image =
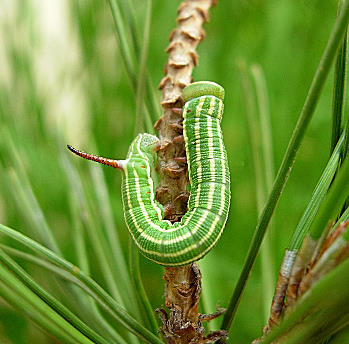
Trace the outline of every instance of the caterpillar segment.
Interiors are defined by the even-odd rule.
[[[143,255],[154,262],[166,266],[180,266],[188,264],[201,258],[211,250],[221,236],[227,220],[231,196],[230,191],[230,177],[226,152],[223,141],[223,137],[220,125],[223,113],[224,88],[212,82],[197,82],[186,87],[183,91],[183,97],[186,102],[183,108],[183,131],[191,192],[188,202],[188,210],[180,222],[172,223],[163,219],[163,207],[155,199],[154,184],[151,176],[156,160],[155,148],[159,143],[158,137],[145,133],[138,135],[131,144],[126,160],[120,161],[102,158],[81,152],[69,146],[70,150],[79,156],[123,170],[122,191],[122,196],[125,220],[131,236]]]

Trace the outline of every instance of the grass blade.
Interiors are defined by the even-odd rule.
[[[83,273],[80,269],[33,240],[14,230],[1,224],[0,225],[0,233],[9,237],[44,256],[48,260],[64,270],[70,274],[72,278],[76,278],[80,283],[78,285],[91,295],[112,317],[146,343],[151,343],[160,344],[162,341],[136,321],[133,317],[129,315],[125,309],[109,295],[92,279]]]
[[[134,57],[132,53],[132,50],[128,42],[126,31],[126,26],[121,14],[120,8],[117,0],[109,0],[109,3],[114,21],[122,59],[124,63],[127,75],[134,91],[136,90],[137,86],[135,66]]]
[[[67,157],[63,156],[62,159],[69,182],[71,186],[72,194],[74,201],[79,206],[81,214],[84,214],[83,219],[89,238],[96,255],[95,256],[100,263],[101,271],[106,282],[109,290],[114,299],[120,302],[121,306],[125,307],[126,302],[128,299],[133,314],[135,312],[138,317],[138,310],[131,306],[135,305],[132,299],[129,300],[127,291],[122,284],[122,282],[118,277],[118,271],[114,268],[113,258],[111,253],[111,249],[107,242],[99,220],[92,206],[91,195],[88,191],[90,187],[81,179],[76,169]],[[134,342],[136,339],[130,333],[126,333],[130,342]],[[119,285],[117,281],[121,282]]]
[[[262,68],[258,65],[251,66],[252,77],[253,75],[256,90],[258,110],[259,110],[260,124],[260,129],[262,145],[264,165],[264,169],[266,185],[267,193],[271,190],[274,178],[275,178],[274,163],[273,155],[272,138],[272,132],[268,100],[268,96],[266,83],[265,78],[263,74]]]
[[[93,342],[88,339],[48,306],[45,302],[32,292],[22,283],[17,279],[2,265],[0,265],[0,295],[11,304],[15,307],[19,309],[31,318],[49,332],[65,343],[71,343],[92,344]]]
[[[119,0],[109,0],[109,3],[114,21],[117,36],[119,43],[122,58],[125,65],[126,72],[131,84],[132,88],[134,94],[137,95],[138,91],[138,83],[136,75],[137,75],[137,67],[135,62],[135,58],[130,57],[134,55],[133,50],[128,43],[127,39],[125,21],[122,16],[119,4]],[[159,105],[155,100],[154,90],[148,74],[144,71],[144,78],[146,78],[146,89],[145,87],[146,95],[146,102],[149,113],[153,123],[157,119],[156,114],[160,113]],[[140,46],[136,39],[133,39],[133,48]],[[125,11],[129,12],[131,17],[133,18],[132,9]],[[143,52],[141,52],[140,60],[139,63],[142,64],[142,56]],[[133,28],[131,31],[131,35],[134,36],[135,34]],[[133,19],[130,24],[131,28],[134,26]]]
[[[70,193],[69,208],[71,212],[72,222],[72,226],[74,239],[73,241],[77,258],[78,263],[81,268],[85,273],[89,274],[90,269],[89,268],[88,253],[87,255],[86,243],[85,232],[79,214],[79,207],[74,200],[74,196]]]
[[[303,254],[301,246],[318,211],[327,193],[339,165],[339,161],[344,135],[342,135],[326,166],[314,191],[312,197],[305,210],[293,234],[287,249],[285,251],[272,303],[269,321],[269,328],[279,321],[284,305],[285,296],[287,295],[288,306],[295,301],[294,286],[298,285],[299,273],[306,264],[307,255],[311,254],[310,249],[310,243],[307,239],[307,246],[303,246]],[[299,254],[297,252],[301,250]]]
[[[135,53],[138,59],[139,59],[140,55],[140,38],[139,31],[137,25],[136,11],[134,5],[134,1],[132,0],[122,0],[121,2],[125,13],[127,18],[127,23],[128,23],[132,38],[132,42]]]
[[[100,224],[95,219],[92,215],[93,211],[87,198],[88,195],[79,175],[72,163],[68,159],[67,157],[63,157],[62,162],[65,167],[64,169],[67,174],[68,180],[70,184],[74,200],[79,206],[81,214],[84,214],[83,220],[86,226],[91,242],[96,253],[96,257],[100,262],[101,269],[109,289],[114,298],[122,301],[122,299],[119,288],[116,283],[117,279],[112,268],[113,264],[110,255],[110,251],[104,239],[104,235],[100,228]]]
[[[345,86],[346,82],[347,62],[347,39],[348,41],[347,30],[344,35],[343,42],[338,51],[338,52],[335,64],[334,76],[332,114],[331,136],[330,149],[331,153],[335,148],[341,134],[342,126],[343,113],[345,104]],[[342,6],[342,0],[339,1],[338,11],[340,14],[340,9]]]
[[[343,146],[344,136],[342,135],[338,142],[336,147],[331,156],[324,170],[314,191],[311,199],[302,217],[299,222],[288,246],[288,250],[293,251],[299,249],[311,225],[312,224],[321,204],[325,197],[332,182],[334,176],[338,168],[339,161],[341,152]]]
[[[98,176],[98,173],[92,174],[93,183],[96,185],[97,202],[92,200],[90,183],[84,181],[70,160],[63,154],[61,160],[66,174],[71,187],[73,201],[79,208],[79,213],[83,214],[82,220],[87,231],[89,239],[96,254],[95,256],[99,263],[102,274],[107,284],[108,288],[115,300],[118,300],[123,308],[127,303],[130,313],[137,317],[138,321],[143,321],[132,289],[130,286],[130,278],[125,270],[126,263],[122,264],[125,260],[123,258],[119,260],[122,255],[122,251],[119,243],[113,246],[117,239],[115,238],[116,232],[112,217],[106,188],[103,182],[103,176]],[[129,342],[134,342],[136,339],[132,334],[126,333]],[[107,206],[102,210],[96,211],[92,204],[97,203],[99,207]],[[106,231],[108,240],[103,229],[103,223],[100,222],[101,217],[108,231]],[[92,172],[94,167],[100,168],[97,166],[92,166]]]
[[[86,247],[85,235],[83,227],[80,219],[78,215],[78,205],[73,201],[73,197],[71,195],[70,200],[70,207],[72,214],[73,225],[74,233],[74,240],[75,250],[77,254],[78,264],[85,273],[89,274],[90,269]],[[86,295],[81,295],[80,300],[86,304],[85,307],[90,309],[91,312],[94,316],[94,323],[98,324],[101,331],[108,334],[112,340],[113,340],[117,343],[124,344],[125,342],[122,338],[110,325],[104,318],[97,307],[96,302],[92,299],[88,297],[82,298]],[[29,261],[33,262],[42,266],[42,264],[47,268],[48,263],[42,260],[38,262],[38,258],[34,256],[29,256]],[[28,260],[28,255],[22,258]],[[54,270],[55,266],[50,265]],[[14,253],[18,255],[18,252]],[[34,261],[31,260],[34,258]]]
[[[116,228],[111,207],[110,197],[106,183],[102,167],[96,164],[89,164],[89,168],[95,192],[97,200],[97,204],[99,217],[104,226],[113,261],[113,265],[118,274],[118,279],[124,288],[126,293],[125,296],[128,300],[134,296],[132,290],[130,280],[131,280],[129,272],[127,268],[127,263],[123,253],[118,234],[118,229]]]
[[[349,218],[349,206],[343,213],[337,222],[334,227],[336,227],[340,224],[339,223],[347,221]]]
[[[100,344],[108,344],[108,342],[82,321],[73,313],[39,285],[21,268],[8,256],[6,255],[4,251],[0,249],[0,261],[21,280],[28,288],[38,296],[55,311],[78,330],[88,338],[95,343]]]
[[[241,273],[223,320],[221,328],[228,330],[230,328],[247,281],[254,263],[268,225],[285,185],[295,160],[298,149],[311,119],[320,95],[322,89],[328,74],[338,48],[348,24],[349,14],[349,1],[346,1],[333,29],[317,70],[304,105],[286,151],[282,162],[276,177],[271,193],[260,217]]]
[[[263,172],[263,157],[260,149],[261,145],[261,132],[256,110],[255,101],[256,96],[251,83],[249,77],[245,63],[240,63],[239,66],[242,92],[246,111],[247,125],[249,134],[250,148],[253,161],[253,169],[255,178],[256,200],[258,216],[262,211],[267,195],[266,181]],[[261,259],[262,281],[264,297],[263,298],[264,302],[263,305],[265,318],[268,318],[269,304],[273,294],[273,287],[271,269],[270,242],[270,237],[263,244],[261,250]]]
[[[262,70],[260,66],[255,65],[251,67],[252,75],[254,80],[256,92],[259,117],[259,130],[261,139],[261,143],[263,162],[263,183],[264,187],[262,191],[263,195],[262,203],[258,210],[259,215],[262,211],[262,208],[272,187],[272,184],[275,177],[273,156],[272,139],[271,126],[266,83]],[[272,252],[272,240],[271,231],[268,231],[261,249],[262,276],[264,295],[263,299],[264,303],[265,319],[268,319],[270,305],[273,295],[275,279],[274,276],[274,266]]]
[[[337,216],[346,199],[349,195],[349,159],[346,159],[341,167],[325,200],[321,206],[317,215],[309,231],[310,236],[314,239],[318,240],[323,232],[326,228],[330,220],[334,220]]]
[[[347,157],[349,150],[349,117],[348,117],[345,129],[345,137],[343,146],[342,155],[342,162]]]
[[[58,276],[65,280],[78,286],[82,289],[84,289],[83,285],[81,285],[80,281],[66,271],[59,267],[41,258],[31,254],[23,252],[22,250],[18,250],[6,245],[0,244],[0,248],[7,252],[9,255],[17,257],[25,261],[35,265],[53,273]],[[116,332],[104,318],[97,307],[93,299],[91,299],[92,302],[88,303],[88,308],[94,316],[93,323],[99,326],[100,330],[109,335],[109,340],[119,344],[126,344],[125,340]],[[78,294],[82,300],[84,294]]]
[[[344,130],[344,135],[345,135],[343,147],[342,152],[341,159],[342,163],[347,158],[349,150],[349,116]],[[346,201],[342,210],[342,212],[349,207],[349,196],[348,199]]]
[[[130,266],[131,274],[133,281],[134,285],[134,289],[137,293],[137,297],[138,301],[141,306],[143,313],[147,319],[151,329],[154,334],[158,336],[158,329],[159,327],[156,320],[154,311],[152,308],[147,295],[145,291],[143,283],[139,266],[139,254],[138,250],[132,240],[130,238],[130,245],[129,243],[130,251]]]
[[[349,328],[345,328],[345,329],[341,331],[329,340],[329,343],[334,344],[339,344],[348,343],[349,341]]]
[[[4,147],[5,145],[5,150],[8,154],[7,160],[13,165],[13,169],[10,169],[9,176],[11,180],[11,186],[15,187],[15,192],[13,194],[18,204],[18,208],[24,210],[20,213],[24,214],[42,242],[49,248],[55,252],[60,253],[60,250],[51,229],[48,224],[31,186],[21,155],[16,146],[9,132],[1,131]]]
[[[146,65],[148,53],[150,30],[151,18],[152,0],[147,0],[146,13],[146,17],[144,26],[143,43],[141,48],[139,66],[139,70],[137,86],[136,95],[136,111],[135,118],[136,116],[135,127],[135,134],[144,132],[145,120],[144,111],[144,97],[145,93],[146,71]],[[149,116],[149,111],[146,111],[145,114]]]

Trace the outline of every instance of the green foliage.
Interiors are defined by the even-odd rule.
[[[0,295],[8,302],[0,301],[0,341],[6,343],[53,343],[52,337],[41,333],[31,322],[23,321],[23,312],[64,343],[110,342],[121,343],[161,342],[154,332],[156,325],[150,311],[163,304],[162,268],[140,257],[139,265],[134,251],[129,259],[128,234],[123,220],[119,172],[111,169],[92,166],[71,156],[65,148],[67,143],[87,151],[114,158],[124,158],[135,131],[145,127],[148,132],[159,113],[160,93],[155,89],[162,76],[162,69],[167,57],[163,51],[168,42],[167,35],[176,26],[175,17],[179,1],[65,1],[39,2],[18,0],[1,3],[0,40],[0,211],[0,222],[23,233],[49,249],[40,257],[3,233],[15,233],[1,225]],[[227,305],[249,247],[260,209],[256,204],[255,161],[250,149],[245,105],[237,60],[261,66],[266,84],[255,69],[252,73],[257,94],[254,111],[260,114],[257,131],[261,135],[263,160],[259,160],[262,200],[271,188],[270,177],[278,169],[336,17],[337,2],[312,0],[305,2],[252,1],[220,1],[211,14],[211,21],[206,25],[207,37],[199,46],[199,65],[194,71],[194,80],[213,80],[223,85],[226,91],[225,114],[222,125],[230,164],[233,197],[229,221],[222,238],[212,252],[199,263],[203,273],[205,311],[213,312],[218,304]],[[264,263],[256,265],[246,288],[230,334],[229,343],[246,343],[259,336],[265,320],[264,309],[271,301],[261,286],[269,285],[276,275],[284,250],[311,198],[312,193],[330,155],[330,135],[338,121],[334,120],[331,130],[332,75],[330,76],[298,153],[294,168],[274,215],[273,229],[268,244],[273,264],[268,264],[268,280],[263,279]],[[300,312],[308,312],[314,302],[327,306],[329,289],[337,286],[328,279],[316,288],[314,299],[305,300]],[[322,226],[332,202],[329,195],[315,226]],[[348,295],[340,289],[334,301],[339,303]],[[216,330],[221,323],[218,318],[209,326]],[[305,330],[317,329],[316,318],[312,323]],[[32,248],[38,244],[20,236]],[[339,272],[332,273],[332,279],[344,278]],[[339,65],[335,80],[344,75]],[[347,113],[347,101],[339,117]],[[349,142],[346,136],[344,146]]]

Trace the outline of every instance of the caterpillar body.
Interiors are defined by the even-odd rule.
[[[188,165],[188,169],[191,192],[188,202],[188,211],[179,222],[173,223],[162,219],[163,208],[155,199],[154,187],[151,172],[156,161],[154,147],[158,142],[158,138],[149,134],[139,134],[131,144],[126,160],[119,161],[102,158],[81,152],[69,146],[68,148],[82,157],[118,168],[123,171],[122,194],[125,220],[131,236],[143,255],[156,263],[167,266],[179,266],[188,264],[201,258],[211,250],[221,236],[227,220],[230,202],[230,177],[226,154],[220,124],[223,112],[224,89],[216,83],[206,81],[193,83],[183,90],[183,97],[186,102],[183,108],[183,132]]]

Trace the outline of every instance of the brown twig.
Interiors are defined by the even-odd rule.
[[[178,26],[170,35],[170,43],[166,51],[169,55],[167,64],[165,66],[165,76],[161,81],[159,87],[162,92],[162,98],[163,116],[155,123],[155,127],[159,132],[160,144],[158,152],[159,169],[161,181],[156,193],[157,199],[164,207],[166,216],[164,217],[173,222],[179,221],[181,217],[185,214],[187,207],[188,194],[186,188],[188,182],[186,172],[186,167],[177,160],[185,156],[184,144],[181,136],[183,131],[181,109],[183,105],[182,92],[183,88],[192,82],[192,71],[198,60],[196,49],[197,45],[205,36],[202,26],[208,19],[208,10],[213,4],[212,0],[193,0],[183,2],[179,8],[177,20]]]
[[[316,241],[307,235],[299,251],[286,251],[282,266],[280,271],[275,294],[272,304],[269,320],[263,331],[264,335],[274,326],[280,322],[281,316],[293,308],[298,299],[323,277],[343,261],[349,257],[349,244],[347,240],[342,237],[342,234],[349,229],[349,220],[339,224],[335,229],[331,231],[332,225],[326,232],[325,239]],[[263,341],[264,336],[253,341],[252,344],[256,344]],[[287,260],[292,263],[288,268]],[[297,253],[296,259],[294,261],[294,255]],[[285,295],[287,300],[285,304]]]
[[[156,191],[156,198],[164,207],[164,218],[174,222],[179,221],[186,211],[189,194],[186,189],[188,183],[187,174],[187,167],[185,157],[181,109],[183,105],[182,92],[183,88],[192,82],[192,70],[197,65],[198,57],[196,50],[197,44],[206,36],[202,27],[209,17],[209,9],[215,4],[216,0],[189,0],[183,2],[178,9],[177,26],[170,35],[170,43],[166,51],[169,55],[165,68],[165,75],[158,88],[162,91],[162,100],[163,116],[155,123],[154,127],[159,133],[160,143],[158,147],[158,156],[160,179],[160,184]],[[208,343],[219,338],[226,336],[226,332],[218,331],[204,337],[204,330],[198,312],[198,307],[201,291],[201,275],[198,264],[194,263],[186,266],[173,268],[165,268],[165,273],[163,277],[166,283],[165,296],[165,305],[169,310],[169,316],[162,308],[157,311],[163,323],[162,331],[167,343]]]

